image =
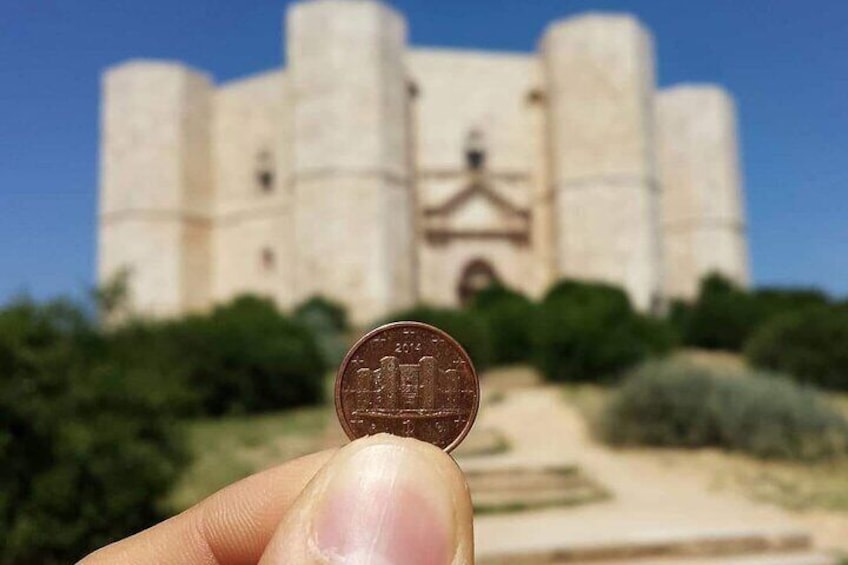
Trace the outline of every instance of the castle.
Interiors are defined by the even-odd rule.
[[[357,369],[353,392],[355,403],[354,413],[364,413],[386,411],[390,416],[404,410],[428,413],[437,411],[449,412],[459,409],[462,404],[459,398],[462,393],[460,385],[461,377],[458,369],[453,368],[441,371],[436,368],[436,359],[431,356],[422,356],[417,364],[400,364],[395,356],[386,356],[381,359],[379,368],[373,370],[366,367]]]
[[[477,394],[463,386],[463,368],[438,369],[435,357],[424,355],[415,363],[401,364],[396,356],[385,356],[381,358],[379,368],[362,367],[357,370],[351,387],[342,388],[343,403],[352,401],[353,408],[348,425],[366,431],[369,435],[386,431],[406,437],[414,436],[444,447],[461,434],[468,422],[469,414],[476,412]]]
[[[305,0],[289,8],[285,26],[287,67],[216,86],[208,75],[178,63],[134,60],[107,69],[103,80],[101,178],[99,210],[99,278],[103,283],[127,268],[131,309],[163,317],[203,309],[242,293],[266,294],[284,308],[318,294],[346,303],[355,322],[364,324],[410,304],[456,305],[493,279],[537,297],[555,280],[565,277],[612,282],[626,289],[637,307],[648,310],[670,297],[691,298],[702,275],[715,270],[742,284],[748,283],[747,250],[733,99],[718,85],[682,85],[657,91],[651,33],[630,15],[591,13],[551,23],[540,39],[538,53],[524,54],[409,47],[404,16],[376,0]]]

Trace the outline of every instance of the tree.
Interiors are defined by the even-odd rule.
[[[82,307],[63,301],[40,306],[23,300],[0,311],[0,458],[4,463],[0,469],[0,561],[11,563],[67,563],[102,545],[145,528],[161,518],[156,501],[168,491],[186,458],[174,399],[185,395],[180,382],[143,369],[123,368],[110,354],[108,338],[97,329]]]

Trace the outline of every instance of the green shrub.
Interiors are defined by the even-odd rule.
[[[491,365],[492,355],[491,337],[487,323],[480,315],[468,310],[457,310],[437,308],[422,305],[407,310],[394,313],[387,317],[387,322],[396,321],[417,321],[429,324],[446,332],[459,342],[468,354],[478,371]]]
[[[281,314],[270,300],[249,296],[242,296],[207,313],[174,320],[136,320],[114,330],[110,335],[110,348],[113,356],[126,367],[144,367],[185,382],[196,396],[182,407],[185,413],[212,415],[262,412],[318,403],[323,398],[323,377],[328,365],[311,331],[304,325]]]
[[[176,323],[137,319],[133,319],[118,328],[107,330],[103,335],[103,350],[97,354],[109,358],[111,364],[121,371],[142,371],[157,376],[157,381],[164,381],[177,384],[180,394],[170,396],[170,402],[175,412],[185,416],[194,416],[202,413],[202,400],[200,392],[189,380],[187,370],[189,365],[181,344],[177,342],[175,333]]]
[[[686,345],[708,349],[739,351],[760,320],[757,303],[754,297],[721,275],[714,274],[703,278],[697,300],[687,311],[677,312],[678,320],[682,322],[682,332]]]
[[[42,305],[22,301],[0,311],[0,461],[0,563],[69,563],[97,547],[142,529],[161,519],[156,502],[167,492],[185,461],[186,453],[178,427],[177,412],[188,394],[179,382],[143,368],[126,369],[110,355],[109,340],[99,332],[82,308],[65,302]]]
[[[765,288],[750,292],[741,288],[722,275],[713,273],[702,280],[697,300],[692,304],[676,301],[672,303],[668,319],[677,328],[685,343],[694,347],[734,351],[741,351],[752,334],[774,317],[814,306],[828,305],[828,298],[822,292],[812,289],[795,289]]]
[[[549,291],[540,305],[533,324],[533,337],[537,363],[540,369],[548,379],[556,381],[580,381],[608,379],[648,357],[668,350],[673,344],[673,333],[665,322],[644,317],[634,311],[626,294],[621,289],[604,284],[562,281]]]
[[[753,292],[757,310],[759,325],[777,316],[810,308],[828,306],[830,302],[826,294],[816,289],[800,288],[760,288]]]
[[[499,285],[494,285],[476,294],[472,301],[471,310],[483,318],[488,325],[492,343],[492,363],[497,364],[511,364],[531,361],[533,357],[532,352],[532,325],[535,308],[532,302],[526,297],[519,293]]]
[[[345,307],[339,303],[333,301],[320,296],[315,296],[308,299],[297,306],[293,312],[295,319],[309,323],[314,322],[323,327],[329,327],[339,333],[349,331],[350,327]]]
[[[312,332],[326,365],[330,367],[336,366],[341,362],[347,349],[346,334],[350,328],[345,308],[340,304],[321,297],[314,297],[307,300],[294,309],[294,319]]]
[[[327,367],[313,336],[307,328],[280,314],[270,300],[244,296],[216,308],[208,315],[190,317],[167,325],[162,333],[171,346],[171,356],[178,371],[184,375],[199,394],[203,413],[210,415],[229,413],[248,413],[275,410],[320,402],[323,395],[323,376]]]
[[[753,335],[746,348],[746,356],[755,366],[787,373],[802,381],[831,389],[848,390],[848,308],[834,307],[812,307],[773,318]]]
[[[650,363],[636,371],[623,382],[607,404],[603,420],[603,435],[610,443],[694,448],[703,447],[717,447],[744,452],[764,458],[811,460],[833,457],[848,453],[848,421],[818,393],[774,374],[747,372],[728,374],[679,362]]]

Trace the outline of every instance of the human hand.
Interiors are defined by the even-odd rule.
[[[330,450],[303,457],[252,476],[227,487],[183,513],[134,536],[105,547],[82,560],[79,565],[108,565],[175,564],[188,565],[275,564],[298,565],[314,564],[337,565],[473,565],[472,508],[464,477],[452,459],[432,444],[383,434],[360,439],[338,450]]]

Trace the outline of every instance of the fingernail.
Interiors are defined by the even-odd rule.
[[[453,558],[455,539],[455,515],[450,493],[433,462],[416,449],[392,443],[367,446],[346,459],[325,490],[315,519],[313,534],[314,546],[325,561],[333,565],[448,565]]]

